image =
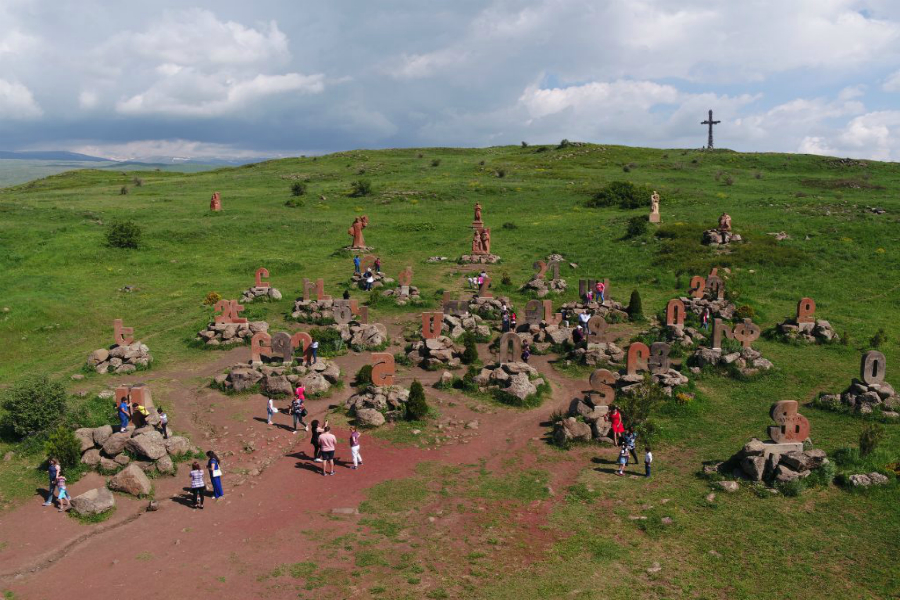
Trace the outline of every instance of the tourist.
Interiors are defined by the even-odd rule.
[[[628,460],[628,453],[626,448],[624,444],[622,444],[617,462],[619,466],[616,474],[621,476],[624,475],[624,470]]]
[[[371,271],[367,271],[367,275],[365,281],[365,291],[370,291],[373,289],[373,285],[375,281],[374,275]]]
[[[63,502],[65,502],[66,509],[71,507],[67,490],[66,481],[66,477],[60,472],[57,477],[56,482],[58,490],[58,496],[57,496],[59,503],[58,508],[58,512],[64,512],[63,506]]]
[[[320,457],[319,436],[323,431],[318,420],[312,420],[310,424],[311,436],[310,442],[313,447],[313,462],[322,462]],[[325,424],[327,427],[327,419]]]
[[[588,311],[581,312],[578,317],[579,323],[583,329],[583,333],[586,333],[588,330],[588,322],[590,321],[591,315]]]
[[[128,428],[128,424],[130,420],[131,416],[129,409],[127,398],[123,397],[118,407],[118,414],[120,422],[120,432],[126,432]]]
[[[317,354],[319,347],[319,341],[314,339],[310,346],[311,352],[311,361],[314,365],[317,361]]]
[[[517,318],[516,314],[513,310],[510,314],[510,330],[514,332],[516,331],[517,325]]]
[[[652,452],[649,444],[645,449],[645,460],[644,458],[645,466],[645,477],[649,478],[651,475],[651,464],[653,460]]]
[[[323,476],[328,475],[335,475],[334,468],[334,458],[336,442],[336,437],[330,432],[330,428],[326,423],[322,432],[319,436],[318,440],[320,449],[321,460],[323,467]]]
[[[703,311],[701,315],[701,321],[702,327],[707,331],[709,327],[710,311],[709,307],[704,307]]]
[[[274,405],[274,399],[270,397],[267,400],[267,408],[266,406],[267,414],[267,425],[273,425],[273,415],[279,411]]]
[[[470,288],[473,288],[477,287],[477,278],[473,276],[471,276],[467,278],[468,283]]]
[[[524,341],[522,345],[522,351],[521,358],[524,363],[528,363],[528,360],[531,354],[529,341]]]
[[[504,309],[501,319],[502,325],[502,332],[508,332],[510,328],[510,316],[508,312]]]
[[[376,257],[376,258],[374,262],[374,270],[376,273],[380,273],[382,264],[380,258],[381,257]]]
[[[593,290],[589,289],[586,293],[586,301],[588,304],[592,302],[593,298]]]
[[[356,426],[350,426],[350,447],[353,464],[351,469],[356,470],[358,465],[362,465],[363,463],[360,453],[360,434]]]
[[[605,291],[606,287],[604,282],[601,281],[596,284],[596,289],[597,291],[595,297],[599,298],[601,304],[605,302]]]
[[[157,412],[159,419],[159,429],[162,434],[164,439],[168,439],[167,429],[168,419],[167,415],[164,411],[162,407],[157,408]]]
[[[475,278],[476,280],[477,288],[478,286],[479,290],[483,283],[483,277],[484,276],[480,275]]]
[[[193,502],[192,508],[198,508],[202,509],[205,495],[205,490],[204,473],[201,468],[199,462],[194,461],[189,475],[190,479],[190,486]]]
[[[637,436],[633,427],[629,427],[623,437],[623,440],[630,455],[633,459],[635,464],[639,463],[636,451],[636,440]]]
[[[573,342],[576,347],[579,346],[584,339],[584,331],[581,325],[577,325],[573,332],[572,336]]]
[[[290,409],[293,421],[294,434],[296,434],[298,430],[298,423],[306,430],[308,425],[303,421],[303,417],[307,414],[303,400],[300,396],[303,390],[302,385],[296,389],[298,394],[292,401]]]
[[[358,254],[354,257],[353,261],[354,267],[354,273],[357,274],[361,273],[361,261],[359,256]]]
[[[136,402],[132,403],[132,415],[136,428],[144,427],[147,423],[147,419],[150,413],[143,405]]]
[[[610,407],[610,411],[604,418],[611,423],[611,428],[613,435],[614,443],[617,447],[619,444],[619,435],[623,433],[624,429],[622,421],[622,417],[617,407],[614,405]]]
[[[208,459],[207,468],[209,472],[213,490],[213,498],[217,501],[224,496],[221,479],[222,475],[221,462],[218,456],[211,450],[206,453]]]
[[[54,491],[57,485],[57,479],[60,472],[59,461],[55,458],[51,457],[48,462],[49,490],[46,500],[43,504],[43,506],[48,506],[53,503],[54,495]]]

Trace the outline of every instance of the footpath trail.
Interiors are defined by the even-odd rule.
[[[263,396],[226,396],[208,387],[209,378],[228,366],[249,358],[249,348],[239,348],[181,372],[151,372],[154,395],[175,408],[174,430],[188,433],[200,448],[216,450],[222,458],[226,496],[218,503],[207,497],[204,510],[191,509],[187,500],[188,465],[180,464],[178,476],[154,479],[159,511],[145,512],[146,502],[118,495],[115,516],[100,525],[85,525],[41,505],[39,497],[0,517],[0,542],[7,544],[0,556],[0,585],[22,598],[85,597],[116,595],[132,598],[161,598],[178,594],[200,597],[227,592],[227,597],[256,598],[261,587],[256,578],[281,563],[316,559],[317,544],[310,541],[310,531],[338,532],[356,527],[354,520],[334,520],[332,509],[355,509],[365,497],[368,489],[381,482],[413,476],[422,461],[440,461],[451,465],[475,464],[484,459],[488,468],[498,467],[503,456],[544,443],[545,424],[553,411],[565,406],[583,391],[583,382],[559,376],[549,363],[551,356],[533,356],[531,362],[551,383],[554,395],[535,410],[517,410],[494,405],[480,406],[457,393],[447,393],[430,387],[440,374],[411,368],[398,373],[398,383],[408,386],[415,376],[426,385],[429,402],[439,407],[442,422],[480,421],[477,430],[457,429],[458,436],[444,436],[444,442],[433,448],[392,444],[365,432],[362,450],[365,465],[356,471],[349,469],[348,431],[343,427],[335,428],[340,443],[335,477],[322,477],[320,465],[311,461],[308,434],[291,432],[287,415],[277,415],[278,426],[265,425]],[[310,419],[323,419],[330,406],[342,404],[354,391],[349,385],[329,398],[310,402]],[[335,359],[347,381],[369,358],[368,353],[352,353]],[[99,475],[89,475],[71,487],[74,495],[104,483]],[[555,477],[573,478],[584,465],[578,463],[556,471]],[[400,339],[397,323],[388,324],[392,339]]]

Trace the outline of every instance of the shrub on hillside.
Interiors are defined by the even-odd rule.
[[[428,407],[423,386],[418,380],[414,380],[410,387],[410,394],[406,406],[406,418],[410,420],[420,421],[428,415]]]
[[[616,402],[622,414],[625,427],[637,428],[647,421],[655,408],[666,400],[666,396],[659,385],[651,381],[649,374],[645,374],[643,381],[627,393],[617,397]]]
[[[591,199],[586,202],[586,207],[599,207],[618,206],[624,209],[632,209],[647,206],[650,193],[644,186],[635,186],[632,182],[614,181],[609,183],[594,195]]]
[[[755,311],[753,307],[748,305],[742,305],[736,309],[735,314],[738,318],[743,319],[752,319],[755,315]]]
[[[291,186],[291,191],[292,195],[296,197],[304,195],[307,191],[307,187],[306,183],[297,181],[299,182],[294,182]]]
[[[569,147],[573,144],[567,139],[562,139],[558,146],[557,145],[557,149],[564,149]]]
[[[496,171],[496,176],[499,178],[504,178],[506,175],[506,170],[501,168]]]
[[[44,431],[60,420],[66,409],[66,390],[62,383],[50,380],[46,375],[29,375],[20,380],[4,393],[2,405],[5,412],[2,423],[4,428],[10,431],[18,439]]]
[[[639,215],[630,218],[627,223],[627,229],[626,236],[629,238],[639,237],[647,233],[648,229],[648,218],[643,215]]]
[[[129,190],[127,186],[122,186],[120,189],[120,195],[127,195],[129,192]]]
[[[866,457],[875,451],[884,436],[884,428],[879,423],[873,422],[867,422],[863,424],[859,439],[859,452],[862,457]]]
[[[437,159],[432,159],[431,164],[432,167],[438,167],[441,163],[441,159],[439,159],[435,158]]]
[[[203,304],[209,306],[213,306],[222,299],[222,295],[217,292],[213,291],[207,294],[203,301]]]
[[[636,320],[643,317],[642,306],[642,300],[638,290],[633,290],[630,295],[630,299],[627,311],[631,320]]]
[[[142,179],[138,177],[134,177],[133,179],[133,183],[136,187],[140,187],[144,184],[143,179]]]
[[[48,458],[53,457],[57,458],[64,470],[75,468],[80,464],[81,454],[81,444],[70,428],[64,425],[59,425],[50,435],[45,444],[45,451]]]
[[[878,348],[882,346],[887,340],[887,336],[884,329],[880,328],[876,333],[870,340],[870,344],[872,348]]]
[[[333,357],[341,353],[343,342],[339,331],[331,328],[312,328],[309,332],[313,340],[319,342],[318,357],[325,357],[323,358]]]
[[[463,337],[464,350],[461,359],[462,363],[468,365],[475,363],[478,359],[478,354],[475,336],[472,332],[466,332]]]
[[[111,224],[106,235],[107,243],[110,247],[121,248],[138,248],[139,246],[142,233],[141,227],[134,222],[130,221],[116,221]]]
[[[359,179],[351,183],[351,190],[350,197],[362,197],[370,195],[372,192],[372,184],[370,180],[366,179]]]
[[[361,367],[357,372],[355,376],[354,382],[354,386],[360,387],[372,384],[372,365],[366,364]]]

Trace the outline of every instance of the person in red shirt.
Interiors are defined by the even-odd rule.
[[[614,443],[617,447],[619,444],[619,435],[624,433],[624,428],[621,414],[616,406],[614,405],[610,407],[610,411],[606,416],[606,420],[611,423],[611,429],[613,433]]]

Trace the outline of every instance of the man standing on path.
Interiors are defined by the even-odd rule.
[[[323,468],[323,476],[335,474],[334,469],[334,457],[337,438],[331,432],[331,427],[326,425],[323,433],[319,435],[319,445],[321,452],[321,456]]]
[[[353,261],[354,265],[354,273],[357,274],[361,273],[361,261],[359,256],[358,254],[354,257]]]

